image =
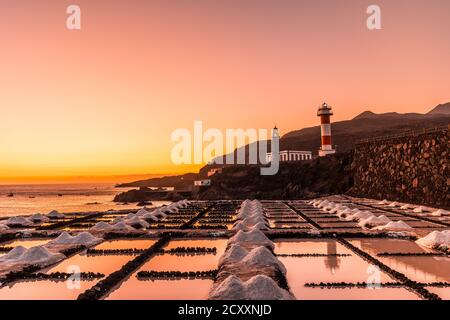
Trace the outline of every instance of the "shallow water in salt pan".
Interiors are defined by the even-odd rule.
[[[420,246],[413,241],[398,239],[348,239],[352,244],[361,249],[372,255],[385,252],[394,253],[412,253],[433,252],[433,250]]]
[[[120,269],[124,264],[134,258],[130,255],[109,255],[103,256],[99,255],[93,256],[89,256],[85,253],[81,253],[73,256],[63,261],[56,265],[46,269],[45,273],[60,272],[68,272],[69,267],[76,266],[80,269],[81,272],[99,272],[105,274],[105,276]]]
[[[437,294],[438,296],[444,300],[450,300],[450,287],[441,288],[435,287],[426,287],[426,289],[433,293]]]
[[[333,240],[321,240],[287,241],[276,241],[275,253],[280,254],[302,254],[309,253],[332,254],[336,253],[341,254],[351,254],[351,256],[305,257],[279,257],[279,259],[285,266],[287,270],[287,280],[292,293],[299,299],[322,299],[321,294],[325,300],[330,293],[325,291],[325,289],[315,288],[306,288],[304,283],[335,282],[365,282],[369,281],[372,274],[370,266],[368,263],[345,247]],[[351,290],[336,291],[341,295],[339,299],[353,299],[353,291],[357,289],[351,288]],[[386,273],[380,272],[380,282],[389,282],[393,281]],[[367,299],[369,299],[375,293],[368,293]],[[347,296],[345,296],[347,292],[352,292]],[[402,292],[402,290],[398,290],[394,292]]]
[[[442,281],[446,282],[450,282],[450,258],[446,257],[416,256],[376,256],[376,254],[385,252],[394,253],[412,253],[433,252],[435,251],[421,246],[412,241],[389,239],[360,239],[356,240],[350,240],[351,243],[370,254],[374,256],[382,262],[395,270],[404,274],[412,280],[425,283]]]
[[[312,300],[419,300],[420,298],[415,294],[404,288],[382,288],[378,289],[356,288],[335,288],[331,289],[325,288],[307,288],[305,286],[297,296],[297,299]]]
[[[404,274],[412,280],[425,283],[436,282],[450,282],[450,258],[442,257],[417,257],[413,256],[407,257],[390,256],[388,257],[379,257],[379,260],[393,269]],[[445,289],[450,291],[450,287]]]
[[[136,279],[131,285],[128,283],[123,284],[119,289],[111,293],[109,296],[104,299],[109,300],[150,300],[154,299],[161,300],[204,300],[208,298],[209,291],[213,284],[213,280],[205,280],[201,279],[189,280],[185,279],[179,280],[167,280],[145,281],[140,281]],[[130,280],[136,275],[132,275]]]
[[[164,248],[167,250],[179,247],[210,247],[208,248],[217,247],[217,254],[199,254],[193,255],[179,254],[181,255],[165,254],[156,256],[143,265],[142,270],[167,271],[203,271],[215,269],[217,268],[218,260],[222,255],[226,247],[227,239],[219,240],[176,240],[170,241],[168,245]]]
[[[352,252],[334,240],[328,239],[320,239],[300,240],[280,239],[275,242],[275,253],[280,254],[298,254],[313,253],[326,254],[328,253],[351,254]]]
[[[279,260],[284,264],[287,269],[287,277],[288,283],[294,295],[299,299],[313,298],[308,296],[309,291],[304,288],[305,283],[334,282],[364,282],[369,281],[372,274],[370,266],[367,262],[356,256],[349,257],[280,257]],[[380,282],[389,282],[393,281],[386,273],[380,273]]]
[[[12,283],[8,286],[0,288],[0,300],[7,300],[11,299],[18,300],[73,300],[77,298],[79,294],[93,286],[98,280],[88,281],[80,281],[80,289],[69,289],[66,281],[57,282],[46,280],[39,281],[24,281]]]
[[[217,255],[208,254],[192,255],[177,255],[165,254],[155,256],[143,265],[138,271],[134,273],[105,299],[207,299],[208,293],[213,283],[213,280],[207,279],[197,279],[191,280],[187,279],[167,280],[139,280],[135,277],[139,271],[203,271],[216,269],[218,261],[225,249],[227,241],[226,239],[210,240],[199,239],[187,240],[171,240],[165,249],[169,249],[179,247],[217,247]]]
[[[148,248],[156,242],[156,240],[152,239],[139,240],[119,239],[121,240],[116,240],[106,241],[96,246],[95,249],[103,249],[101,250],[110,249],[134,249],[132,248],[141,249],[146,249]]]
[[[149,271],[151,270],[156,271],[203,271],[215,269],[217,268],[217,261],[220,256],[209,254],[186,255],[182,255],[162,254],[154,257],[149,261],[143,265],[142,270]]]
[[[226,248],[228,240],[226,239],[204,240],[206,239],[188,239],[190,240],[182,239],[173,239],[169,243],[164,249],[170,249],[178,247],[205,247],[209,248],[216,247],[217,249],[217,255],[216,253],[217,261],[224,252]]]
[[[26,248],[30,248],[36,246],[43,245],[52,240],[50,239],[35,239],[31,240],[14,240],[10,242],[4,243],[0,246],[5,247],[13,247],[22,246]]]
[[[297,222],[292,222],[280,223],[274,222],[276,223],[271,223],[270,226],[272,228],[299,228],[310,229],[312,228],[310,224],[309,223]]]

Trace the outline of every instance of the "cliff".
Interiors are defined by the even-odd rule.
[[[117,187],[149,187],[155,188],[170,187],[174,187],[175,190],[191,190],[194,180],[197,179],[198,174],[194,173],[188,173],[181,175],[167,176],[163,177],[137,181],[128,183],[119,184]]]
[[[350,166],[352,158],[351,152],[302,162],[280,163],[280,168],[278,174],[271,176],[261,176],[259,165],[254,165],[250,166],[240,165],[225,167],[222,173],[211,176],[212,183],[211,187],[204,188],[194,194],[194,198],[201,199],[244,199],[248,198],[263,199],[298,199],[315,197],[321,195],[344,193],[352,186],[353,182]]]

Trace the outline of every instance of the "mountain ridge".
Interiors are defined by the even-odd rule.
[[[450,102],[445,103],[441,104],[440,104],[428,112],[427,114],[450,114]]]
[[[450,103],[445,103],[437,106],[425,114],[415,113],[410,113],[402,114],[394,112],[378,114],[371,111],[364,111],[352,119],[332,123],[332,144],[336,147],[338,152],[347,152],[353,149],[356,142],[361,139],[370,138],[378,136],[390,135],[402,132],[427,128],[446,126],[450,124]],[[287,133],[280,138],[280,150],[309,150],[316,154],[320,146],[320,125],[314,126],[292,131]],[[199,177],[206,178],[208,169],[219,165],[206,165],[200,170],[198,174],[190,174],[186,177],[180,176],[173,176],[165,178],[160,178],[144,180],[125,184],[125,186],[138,187],[171,186],[168,182],[176,183],[180,187],[187,188],[189,184],[193,185],[193,180]],[[249,144],[245,146],[237,149],[233,152],[236,154],[237,150],[244,148],[248,157]],[[267,141],[267,150],[270,151],[270,141]]]

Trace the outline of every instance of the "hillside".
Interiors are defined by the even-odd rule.
[[[135,181],[136,182],[125,183],[117,185],[117,187],[152,187],[156,188],[165,187],[174,187],[175,190],[188,190],[192,188],[193,182],[196,179],[197,175],[196,173],[187,173],[187,174],[172,176],[168,176],[143,180]]]
[[[332,141],[333,145],[337,145],[338,152],[345,152],[351,150],[357,140],[371,137],[395,134],[403,131],[407,131],[425,128],[444,126],[450,124],[450,103],[446,103],[438,106],[426,114],[411,113],[401,114],[393,112],[390,113],[378,114],[368,111],[364,112],[350,120],[336,122],[332,123]],[[317,151],[320,145],[320,127],[316,126],[295,131],[289,132],[281,138],[280,145],[280,149],[289,149],[310,150]]]
[[[450,101],[449,103],[441,104],[435,107],[435,108],[428,112],[428,114],[443,114],[450,115]]]
[[[378,114],[368,111],[363,112],[350,120],[335,122],[332,123],[332,137],[333,145],[337,146],[337,152],[347,152],[352,150],[357,140],[372,137],[388,135],[425,128],[447,126],[450,122],[450,103],[445,103],[437,106],[426,114],[412,113],[401,114],[393,112]],[[290,149],[299,150],[311,150],[315,155],[320,146],[320,126],[315,126],[290,132],[284,135],[280,140],[280,150]],[[179,190],[185,190],[192,187],[194,180],[198,177],[205,178],[207,173],[208,169],[214,166],[208,165],[200,170],[199,174],[191,173],[179,176],[172,176],[138,181],[119,185],[126,187],[162,187],[173,186]],[[246,155],[248,155],[248,145],[244,147]],[[270,151],[270,142],[267,149]]]
[[[379,114],[368,111],[363,112],[350,120],[334,122],[332,124],[332,142],[338,152],[347,152],[352,150],[357,140],[373,137],[396,134],[401,132],[428,128],[445,126],[450,123],[450,103],[446,103],[438,106],[426,114],[414,113],[401,114],[394,112]],[[282,136],[280,140],[280,150],[305,150],[312,151],[315,155],[320,146],[320,126],[314,126],[290,132]],[[245,149],[246,159],[248,159],[248,145],[235,150],[235,157],[237,150]],[[267,150],[270,151],[270,143],[268,143]],[[201,174],[206,171],[200,171]]]

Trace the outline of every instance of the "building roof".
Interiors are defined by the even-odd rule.
[[[295,153],[312,153],[312,151],[296,150],[282,150],[278,152],[281,153],[288,153],[286,152]],[[271,152],[267,152],[267,154],[271,154]]]

